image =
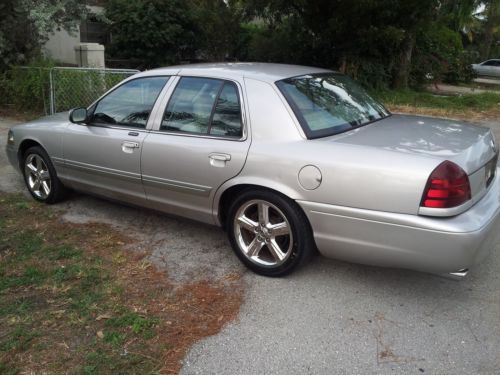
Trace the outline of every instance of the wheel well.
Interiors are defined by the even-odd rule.
[[[225,229],[226,221],[229,208],[234,199],[240,194],[244,191],[249,190],[266,190],[280,195],[285,198],[290,200],[295,203],[294,201],[284,194],[276,190],[272,189],[260,185],[244,184],[233,186],[227,189],[222,195],[219,202],[219,209],[218,214],[219,220],[223,228]],[[302,210],[300,206],[298,207]]]
[[[39,143],[33,140],[29,139],[25,140],[23,140],[20,145],[18,151],[18,160],[20,165],[21,165],[24,154],[28,149],[34,146],[41,146]]]

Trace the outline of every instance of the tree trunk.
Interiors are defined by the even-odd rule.
[[[339,67],[339,72],[343,74],[346,74],[347,68],[347,58],[343,55],[341,58],[341,63]]]
[[[492,28],[487,28],[485,32],[481,50],[481,60],[487,60],[489,57],[493,40],[493,32]]]
[[[399,64],[397,64],[393,79],[393,83],[392,85],[394,89],[403,89],[408,87],[408,80],[411,66],[412,55],[415,43],[416,35],[416,30],[408,30],[402,44],[402,50],[399,59]]]

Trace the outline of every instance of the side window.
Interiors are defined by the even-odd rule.
[[[189,77],[181,78],[170,99],[164,114],[160,130],[174,132],[231,137],[241,137],[242,129],[240,103],[237,88],[234,83],[217,79]]]
[[[487,66],[494,66],[496,65],[494,60],[487,60],[489,61],[485,61],[482,65]]]
[[[127,126],[141,128],[145,128],[149,116],[155,102],[159,94],[170,77],[146,77],[130,81],[120,86],[99,101],[95,107],[92,117],[92,122],[96,124],[107,124]]]
[[[242,129],[240,105],[237,88],[235,84],[231,82],[226,82],[218,98],[214,112],[209,134],[212,135],[217,135],[233,137],[242,137]]]
[[[211,114],[223,81],[215,79],[200,78],[182,77],[172,95],[167,106],[160,129],[161,130],[184,132],[202,134],[206,134],[208,131]]]

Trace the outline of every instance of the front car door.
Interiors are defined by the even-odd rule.
[[[247,131],[243,92],[239,82],[229,80],[199,77],[177,77],[173,83],[170,92],[165,95],[161,105],[164,110],[158,112],[152,132],[144,142],[142,156],[142,175],[144,188],[150,205],[161,210],[201,221],[213,223],[212,210],[213,197],[218,187],[241,171],[244,165],[250,144],[249,132]]]
[[[87,124],[70,124],[65,133],[63,141],[64,163],[64,179],[66,184],[91,192],[117,199],[125,199],[134,203],[144,203],[145,195],[141,179],[141,149],[150,127],[149,121],[150,114],[159,95],[170,77],[164,76],[157,77],[145,77],[129,80],[112,91],[102,98],[89,109],[89,120]]]

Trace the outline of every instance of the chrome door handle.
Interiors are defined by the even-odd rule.
[[[227,161],[231,160],[231,155],[227,154],[219,153],[213,153],[209,155],[209,158],[213,160],[222,161]]]
[[[122,146],[130,148],[139,148],[139,143],[135,142],[125,141],[123,143],[122,141]]]
[[[139,143],[137,142],[123,141],[122,144],[122,151],[126,153],[133,153],[133,151],[135,148],[139,148]]]
[[[213,153],[209,155],[210,162],[210,166],[211,165],[215,167],[224,167],[226,164],[226,162],[231,160],[231,155],[222,153]]]

